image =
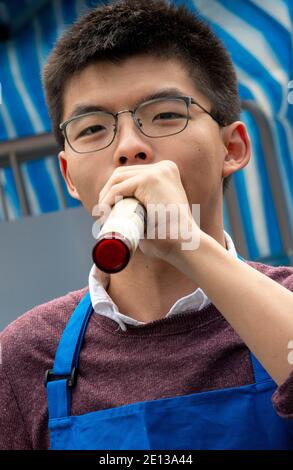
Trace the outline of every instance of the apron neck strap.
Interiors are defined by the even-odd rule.
[[[87,326],[93,310],[89,292],[88,292],[75,309],[65,328],[58,346],[55,358],[53,369],[46,371],[45,384],[47,389],[48,401],[49,418],[59,418],[69,416],[71,411],[71,390],[75,384],[77,373],[79,357],[83,342]]]

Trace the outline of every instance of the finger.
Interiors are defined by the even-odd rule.
[[[137,189],[141,183],[141,177],[138,175],[136,175],[112,186],[104,197],[99,202],[104,204],[108,204],[110,206],[114,206],[115,202],[116,202],[115,198],[119,196],[126,197],[136,197],[135,193]]]
[[[107,194],[113,185],[117,184],[123,181],[128,178],[133,177],[136,173],[137,175],[137,170],[131,171],[133,170],[131,170],[121,173],[113,173],[108,180],[102,189],[99,194],[99,201],[101,201]]]

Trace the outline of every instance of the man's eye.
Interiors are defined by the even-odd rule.
[[[91,126],[84,129],[79,135],[80,136],[86,136],[94,134],[104,129],[105,129],[105,127],[100,125],[94,125],[96,126]]]
[[[161,113],[155,116],[154,119],[155,121],[158,117],[158,119],[166,120],[171,119],[176,119],[185,117],[177,113],[171,112],[164,112],[166,113]]]

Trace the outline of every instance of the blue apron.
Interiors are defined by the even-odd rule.
[[[56,353],[53,369],[46,374],[46,382],[48,402],[50,440],[50,449],[55,450],[161,450],[272,449],[278,450],[293,449],[293,420],[283,419],[276,414],[271,402],[271,397],[277,386],[252,353],[250,353],[254,372],[255,383],[233,388],[228,388],[136,403],[75,416],[71,415],[71,395],[76,379],[79,356],[88,322],[93,311],[89,293],[87,293],[75,310],[64,331]]]

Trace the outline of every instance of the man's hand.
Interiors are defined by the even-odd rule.
[[[117,202],[117,197],[134,197],[146,208],[148,217],[148,229],[143,240],[141,240],[139,246],[142,252],[148,256],[160,258],[172,264],[176,264],[176,259],[181,256],[182,244],[186,243],[188,233],[194,240],[199,240],[200,230],[192,215],[186,193],[182,184],[178,167],[173,161],[166,160],[153,164],[135,165],[124,167],[117,167],[101,191],[99,197],[99,205],[107,205],[111,207]],[[158,221],[155,212],[159,214]]]

